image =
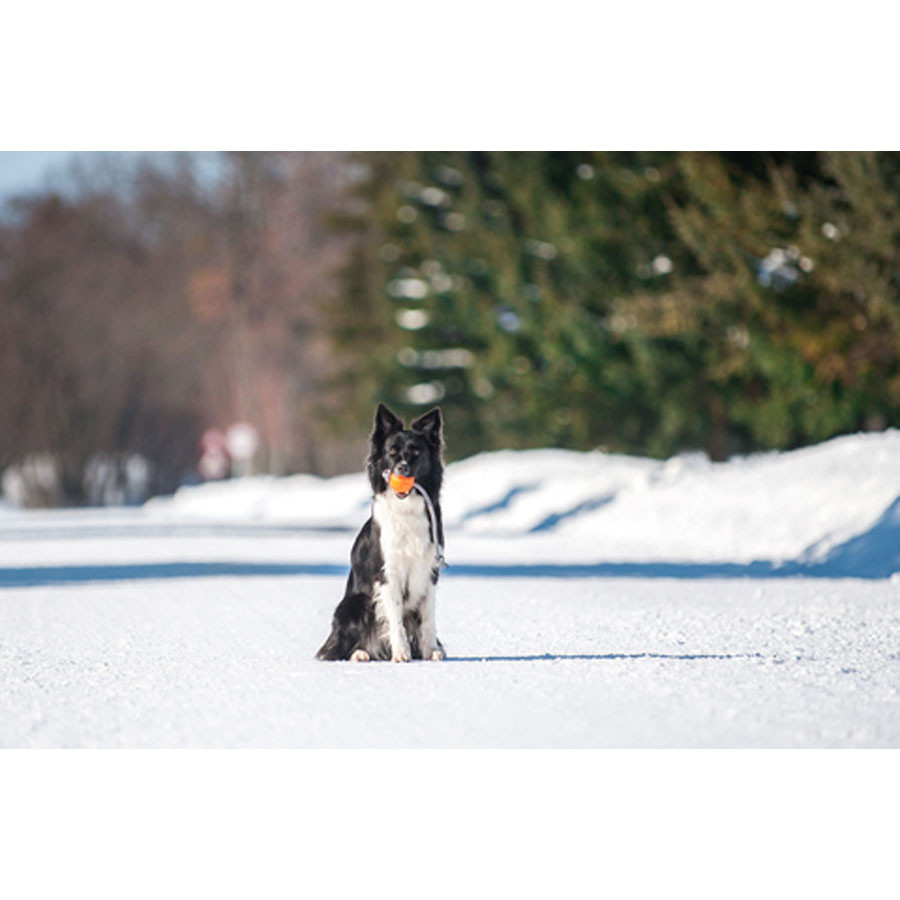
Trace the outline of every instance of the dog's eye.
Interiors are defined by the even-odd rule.
[[[391,448],[389,452],[390,456],[395,457],[399,454],[397,448]]]

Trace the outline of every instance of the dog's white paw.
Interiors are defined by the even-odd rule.
[[[352,654],[349,661],[360,662],[370,661],[370,656],[366,650],[362,649],[356,649]]]
[[[411,658],[411,651],[409,642],[402,633],[391,640],[392,658],[392,662],[408,662]]]
[[[443,649],[434,649],[431,654],[430,660],[435,661],[442,661],[446,659],[446,655]]]

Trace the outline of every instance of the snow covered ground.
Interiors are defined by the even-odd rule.
[[[256,479],[186,489],[138,509],[26,512],[0,507],[0,747],[900,747],[900,431],[843,437],[805,450],[711,463],[695,454],[664,461],[553,450],[484,454],[449,467],[444,497],[449,562],[438,592],[439,631],[451,657],[445,663],[383,664],[316,663],[311,657],[324,638],[345,578],[350,544],[368,509],[364,477]]]

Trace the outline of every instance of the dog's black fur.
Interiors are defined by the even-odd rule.
[[[367,472],[373,493],[373,512],[356,537],[351,554],[351,568],[344,596],[334,612],[331,634],[316,655],[320,660],[375,659],[442,659],[444,650],[434,632],[434,590],[440,570],[425,503],[415,490],[401,498],[389,487],[384,472],[410,477],[429,494],[434,508],[438,543],[443,547],[443,531],[439,498],[443,476],[441,412],[436,408],[412,421],[409,428],[382,403],[376,410],[367,463]],[[395,597],[402,610],[402,628],[408,642],[408,655],[398,628],[392,637],[386,616],[386,596]],[[423,588],[421,574],[427,570],[430,583]],[[433,646],[421,646],[426,640]]]

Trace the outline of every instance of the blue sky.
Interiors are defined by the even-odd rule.
[[[32,152],[12,151],[0,152],[0,201],[14,194],[43,187],[52,171],[63,169],[75,154],[73,151],[36,151]]]
[[[97,151],[0,151],[0,204],[16,194],[38,190],[49,186],[52,179],[63,174],[73,158],[103,155]],[[222,170],[216,153],[211,152],[192,153],[199,168],[195,170],[202,183],[213,184]],[[172,161],[172,154],[166,152],[108,151],[111,155],[135,157],[149,157],[158,165],[164,166]]]

